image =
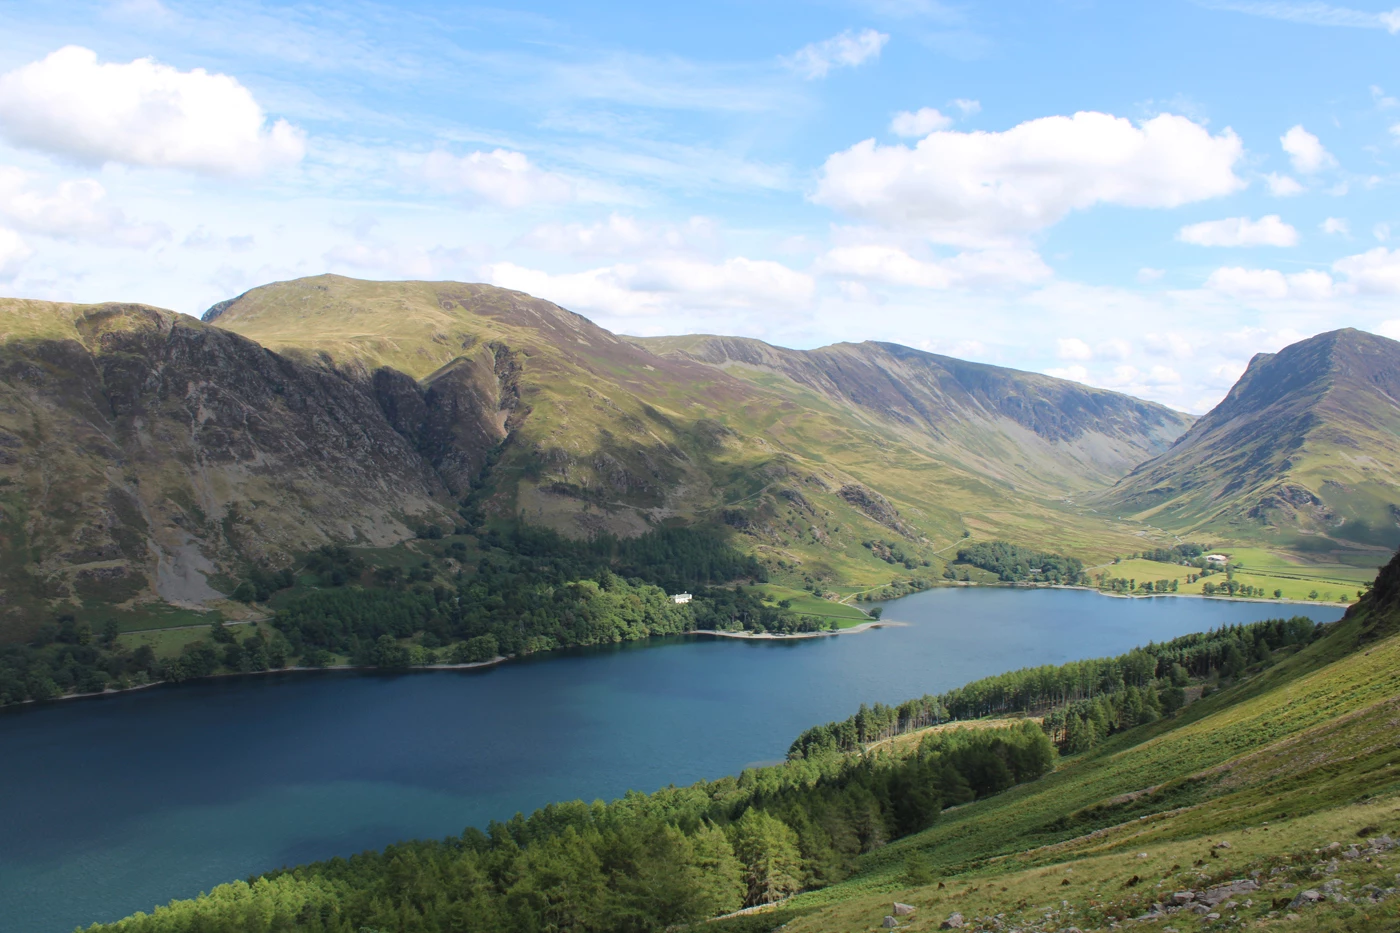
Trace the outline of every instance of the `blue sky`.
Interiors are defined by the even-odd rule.
[[[522,4],[507,8],[435,3],[302,5],[122,0],[108,3],[0,3],[0,294],[66,300],[139,300],[190,313],[267,281],[331,271],[361,277],[478,280],[533,292],[628,334],[712,332],[748,335],[791,346],[878,339],[1108,386],[1199,413],[1221,398],[1252,355],[1334,327],[1355,326],[1400,338],[1400,8],[1280,2],[854,2]]]

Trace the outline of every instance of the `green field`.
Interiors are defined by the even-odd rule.
[[[1249,549],[1230,550],[1230,556],[1243,561],[1243,566],[1236,569],[1233,578],[1238,583],[1262,588],[1271,598],[1275,590],[1282,590],[1282,599],[1289,600],[1333,602],[1354,602],[1376,571],[1335,565],[1313,566],[1290,563],[1268,552]],[[1187,576],[1200,573],[1198,568],[1141,559],[1132,559],[1092,568],[1088,571],[1092,577],[1102,573],[1109,577],[1136,580],[1138,584],[1165,579],[1178,581],[1178,592],[1184,594],[1201,594],[1205,583],[1223,584],[1228,578],[1225,573],[1215,573],[1193,583],[1187,583]]]
[[[848,628],[871,620],[869,616],[853,606],[847,604],[820,598],[807,591],[775,584],[763,584],[749,588],[749,591],[759,593],[767,604],[776,605],[783,600],[790,600],[792,610],[800,615],[836,619],[840,628]]]

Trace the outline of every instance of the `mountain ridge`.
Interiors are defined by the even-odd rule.
[[[1400,342],[1353,329],[1342,329],[1307,338],[1274,354],[1257,354],[1225,399],[1177,440],[1169,450],[1134,469],[1102,497],[1102,502],[1184,533],[1203,531],[1254,534],[1289,545],[1390,548],[1400,544],[1400,449]]]

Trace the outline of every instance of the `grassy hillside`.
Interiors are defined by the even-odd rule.
[[[1374,563],[1400,542],[1400,342],[1350,329],[1310,337],[1275,354],[1257,355],[1229,395],[1164,454],[1141,465],[1097,501],[1098,507],[1187,536],[1214,535],[1238,544],[1252,543],[1332,561]]]

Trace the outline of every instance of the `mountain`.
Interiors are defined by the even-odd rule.
[[[1400,342],[1346,328],[1305,339],[1277,353],[1256,355],[1228,396],[1161,455],[1137,467],[1102,497],[1103,506],[1179,533],[1216,535],[1238,540],[1255,540],[1302,552],[1369,550],[1378,553],[1400,545]]]
[[[606,530],[630,535],[662,522],[724,522],[773,560],[812,568],[818,576],[845,575],[870,561],[862,540],[880,536],[953,543],[966,528],[985,534],[1044,535],[1068,527],[1067,537],[1098,542],[1103,535],[1094,521],[1062,514],[1061,498],[1103,487],[1139,461],[1159,452],[1188,427],[1190,418],[1159,405],[1034,374],[956,361],[889,344],[843,344],[806,354],[730,337],[624,339],[548,302],[489,286],[423,282],[377,283],[324,276],[260,287],[213,310],[208,319],[279,353],[367,373],[386,365],[419,379],[431,379],[470,348],[494,347],[518,362],[519,409],[481,501],[488,514],[512,514],[574,534]]]
[[[844,344],[804,353],[722,336],[641,340],[619,337],[549,302],[490,286],[454,283],[376,282],[323,276],[263,286],[211,308],[203,321],[142,305],[0,302],[0,638],[22,635],[56,612],[159,604],[200,606],[219,599],[251,566],[286,567],[323,543],[391,546],[428,524],[450,527],[464,514],[523,519],[577,536],[604,531],[630,536],[663,525],[705,524],[719,529],[774,568],[817,580],[889,582],[891,559],[924,567],[968,534],[1040,541],[1104,556],[1133,549],[1138,538],[1062,501],[1097,490],[1186,431],[1191,419],[1161,406],[1047,377],[936,356],[890,344]]]

